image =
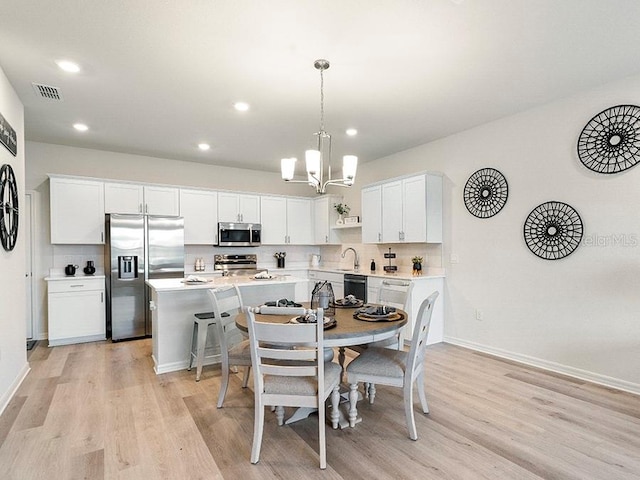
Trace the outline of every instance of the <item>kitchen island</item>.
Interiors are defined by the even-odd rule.
[[[208,289],[238,285],[245,305],[258,305],[283,298],[294,299],[296,285],[302,282],[306,284],[307,279],[284,275],[264,280],[259,280],[246,276],[235,276],[210,278],[208,282],[191,285],[178,278],[148,280],[147,284],[151,291],[152,329],[152,352],[155,373],[160,374],[185,369],[189,367],[191,343],[195,313],[208,312],[212,311],[211,301],[206,293]],[[207,354],[219,351],[214,329],[210,328],[207,343]],[[205,364],[214,362],[206,360]]]

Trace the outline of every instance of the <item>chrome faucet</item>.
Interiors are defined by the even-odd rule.
[[[358,271],[359,269],[359,259],[358,254],[354,248],[352,247],[348,247],[342,252],[341,257],[344,258],[346,254],[349,250],[353,251],[354,255],[354,271]]]

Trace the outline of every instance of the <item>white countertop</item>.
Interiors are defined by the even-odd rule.
[[[51,275],[43,279],[46,281],[56,281],[73,280],[75,281],[87,279],[105,279],[105,275],[101,274],[88,275],[82,274],[77,274],[72,276],[62,275]]]
[[[411,271],[399,271],[395,273],[385,273],[382,269],[372,273],[369,269],[356,271],[352,270],[347,270],[339,268],[325,267],[310,267],[309,271],[316,271],[343,274],[354,274],[372,277],[387,278],[409,280],[416,280],[432,278],[443,278],[446,276],[443,268],[428,268],[422,270],[422,275],[413,275]]]
[[[158,292],[165,291],[185,291],[197,289],[208,289],[231,285],[236,285],[240,287],[266,286],[270,285],[287,284],[292,284],[300,282],[306,282],[309,280],[287,275],[278,275],[271,279],[259,280],[249,276],[235,276],[208,278],[209,282],[194,284],[186,284],[183,279],[178,278],[160,279],[149,280],[145,283]]]

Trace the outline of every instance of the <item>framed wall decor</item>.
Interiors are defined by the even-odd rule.
[[[505,176],[499,171],[492,168],[484,168],[475,172],[470,176],[465,185],[463,195],[464,202],[467,209],[471,214],[479,218],[488,218],[497,214],[505,206],[508,196],[508,186]]]
[[[4,164],[0,169],[0,240],[4,249],[9,252],[14,249],[17,239],[19,218],[18,201],[18,193],[16,179],[12,167],[8,164]]]
[[[575,209],[566,203],[555,201],[549,201],[535,207],[526,218],[524,225],[524,238],[528,248],[537,256],[546,260],[557,260],[572,254],[579,245],[583,235],[583,224],[581,218]]]
[[[594,116],[583,129],[578,139],[577,150],[580,161],[589,169],[597,173],[610,174],[619,173],[636,165],[640,159],[640,107],[633,105],[619,105],[607,109]]]

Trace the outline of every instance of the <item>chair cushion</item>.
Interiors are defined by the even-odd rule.
[[[249,340],[245,340],[241,342],[232,346],[228,351],[229,363],[232,365],[251,365],[251,349]]]
[[[317,392],[317,381],[312,377],[293,377],[283,376],[265,375],[264,380],[264,392],[270,394],[310,395],[315,395]],[[328,361],[325,365],[325,384],[324,389],[325,393],[333,384],[339,383],[342,369],[338,364]]]
[[[347,374],[351,373],[362,375],[381,376],[395,378],[403,378],[406,366],[407,352],[380,348],[367,348],[346,367]]]

